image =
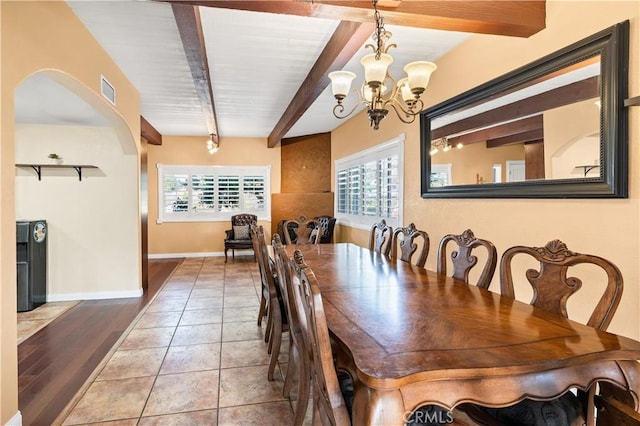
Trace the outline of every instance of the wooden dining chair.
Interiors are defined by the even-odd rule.
[[[412,256],[416,253],[419,246],[420,248],[416,263],[417,266],[424,267],[429,252],[430,244],[430,240],[427,232],[416,229],[414,222],[405,227],[401,227],[394,230],[392,234],[391,255],[393,259],[399,259],[406,262],[411,263]],[[420,245],[415,242],[420,241]],[[398,250],[400,254],[398,257]]]
[[[297,250],[294,253],[294,266],[298,280],[293,289],[294,302],[299,313],[304,319],[300,321],[302,334],[311,360],[311,373],[313,392],[313,424],[344,426],[351,425],[349,413],[341,391],[338,377],[334,363],[329,334],[322,299],[317,280],[313,271],[306,265],[301,251]]]
[[[457,249],[451,251],[450,256],[453,266],[452,277],[463,281],[469,283],[469,272],[478,264],[478,256],[472,255],[472,251],[477,248],[484,248],[486,251],[486,260],[480,276],[475,285],[484,289],[488,289],[494,274],[497,263],[497,252],[495,247],[490,241],[476,238],[473,232],[469,228],[459,235],[453,234],[445,235],[441,240],[438,247],[437,260],[437,270],[438,274],[446,275],[448,258],[447,253],[447,245],[452,242],[457,245]]]
[[[265,282],[264,286],[267,290],[267,309],[267,324],[265,332],[265,339],[268,344],[269,363],[268,370],[268,379],[273,381],[275,368],[281,347],[282,338],[282,334],[289,331],[288,319],[283,305],[283,301],[276,283],[277,278],[274,273],[271,265],[263,227],[258,225],[256,232],[258,243],[258,259],[262,275]]]
[[[385,220],[383,219],[378,223],[374,223],[371,228],[370,235],[369,249],[379,254],[382,254],[388,256],[390,252],[393,234],[393,228],[387,225]]]
[[[267,316],[267,309],[269,297],[269,291],[267,281],[263,271],[260,248],[260,243],[258,237],[258,227],[255,223],[250,226],[250,235],[256,260],[258,264],[261,281],[261,293],[257,323],[261,327],[263,319]]]
[[[595,395],[594,400],[597,412],[596,426],[640,426],[640,414],[634,410],[634,409],[612,397],[606,396]]]
[[[299,314],[296,308],[293,298],[294,280],[297,286],[298,278],[284,246],[279,235],[275,234],[272,240],[272,244],[277,274],[279,278],[279,284],[287,315],[289,326],[289,354],[283,389],[284,397],[290,397],[294,382],[297,378],[297,398],[294,410],[294,417],[293,426],[303,425],[310,395],[311,378],[309,352],[304,346]]]
[[[607,281],[605,289],[589,319],[586,325],[605,331],[611,321],[620,301],[623,288],[623,279],[620,271],[615,264],[601,257],[571,252],[561,240],[552,240],[543,248],[519,246],[508,249],[502,256],[500,268],[500,275],[501,295],[515,299],[512,270],[512,260],[517,254],[529,255],[539,262],[540,270],[528,269],[525,274],[527,280],[534,290],[534,296],[530,303],[534,306],[568,318],[566,304],[568,299],[582,287],[582,281],[574,277],[568,277],[567,273],[570,267],[582,264],[590,264],[600,268],[606,273]]]
[[[304,216],[300,216],[298,220],[293,219],[285,221],[283,227],[285,239],[287,245],[296,244],[320,244],[321,229],[321,225],[319,221],[315,219],[308,219]],[[291,233],[295,234],[295,240],[292,239]]]
[[[621,298],[623,287],[623,279],[620,270],[611,262],[598,256],[577,253],[569,250],[561,240],[552,240],[543,247],[514,246],[506,250],[502,257],[500,267],[500,283],[502,296],[515,299],[515,295],[512,262],[515,256],[532,257],[539,265],[539,269],[528,269],[525,273],[526,280],[533,287],[533,297],[530,304],[536,307],[568,318],[567,300],[583,287],[583,281],[576,277],[567,275],[571,267],[586,264],[592,265],[602,270],[606,275],[606,285],[587,323],[590,326],[600,330],[606,330],[613,317]],[[514,406],[496,410],[492,413],[502,416],[509,412],[522,416],[523,413],[536,413],[542,410],[545,402],[527,399]],[[579,402],[587,425],[593,424],[595,386],[592,386],[588,394],[578,391]],[[561,396],[565,401],[564,406],[568,406],[574,398],[570,391]]]

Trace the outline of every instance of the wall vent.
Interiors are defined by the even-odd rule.
[[[101,90],[102,96],[109,100],[115,107],[116,103],[116,93],[115,89],[103,75],[101,75]]]

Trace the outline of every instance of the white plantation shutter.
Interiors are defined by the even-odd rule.
[[[351,167],[348,171],[349,177],[349,186],[347,192],[349,199],[349,207],[348,214],[358,215],[360,211],[361,187],[360,183],[361,179],[360,166],[355,167]]]
[[[404,135],[400,135],[398,138],[383,144],[336,161],[336,185],[336,216],[344,223],[366,228],[383,218],[392,226],[401,226],[402,218],[402,205],[403,201],[402,182],[403,177],[402,164]]]
[[[336,203],[337,213],[347,214],[348,210],[348,205],[349,198],[347,190],[348,190],[348,170],[341,170],[337,172],[336,181]]]
[[[227,220],[233,215],[241,212],[256,214],[260,220],[270,220],[270,166],[258,167],[184,166],[172,166],[158,164],[159,209],[158,222],[212,221]]]
[[[211,175],[192,175],[191,178],[192,185],[191,198],[193,211],[201,213],[213,210],[215,206],[215,177]]]
[[[173,212],[188,211],[188,198],[189,194],[188,185],[189,179],[187,174],[176,174],[167,177],[162,183],[163,196],[158,198],[163,201],[159,211],[166,212]]]
[[[256,175],[254,176],[249,175],[243,177],[243,210],[249,210],[255,212],[263,212],[265,208],[265,190],[264,177]]]
[[[240,176],[236,175],[223,175],[218,177],[218,197],[217,212],[239,212],[241,208],[240,180]]]

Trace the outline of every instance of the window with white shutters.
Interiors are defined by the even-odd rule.
[[[270,166],[259,167],[195,166],[158,165],[159,210],[158,222],[212,221],[221,220],[228,220],[234,213],[252,213],[257,215],[260,220],[270,220]]]
[[[359,227],[368,228],[373,223],[383,219],[393,226],[399,226],[402,222],[402,164],[404,135],[400,135],[398,138],[367,150],[355,154],[336,161],[336,185],[336,215],[343,223]]]

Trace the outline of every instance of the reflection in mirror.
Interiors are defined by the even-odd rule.
[[[625,21],[424,111],[421,118],[422,197],[581,197],[627,197],[627,113],[622,104],[627,95],[628,51],[628,21]]]
[[[431,181],[438,186],[510,182],[545,179],[569,179],[600,176],[600,54],[523,84],[478,103],[468,105],[435,118],[431,121]],[[449,170],[449,179],[444,183],[441,176],[441,165]]]

